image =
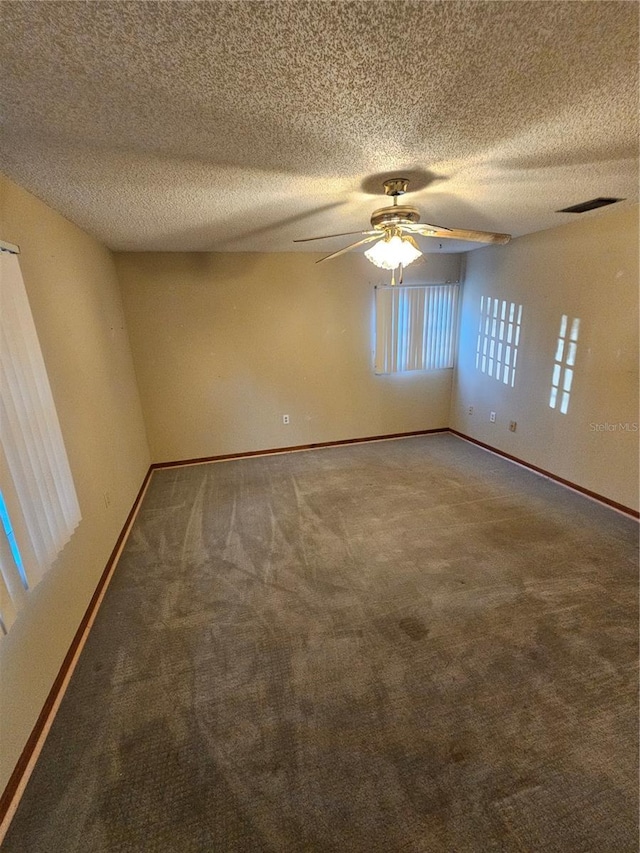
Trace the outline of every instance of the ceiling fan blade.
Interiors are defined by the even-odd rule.
[[[366,243],[372,242],[372,241],[384,238],[384,233],[376,232],[373,236],[369,236],[362,240],[356,242],[318,260],[317,263],[336,257]]]
[[[308,238],[296,239],[293,242],[297,243],[306,242],[317,240],[329,239],[334,237],[338,237],[356,235],[370,235],[374,233],[381,233],[370,230],[367,231],[362,231],[346,232],[338,234],[327,235],[315,237]]]
[[[423,226],[417,233],[429,237],[455,239],[463,241],[503,244],[508,243],[512,235],[499,233],[471,230],[434,228],[427,226]]]
[[[402,223],[401,228],[402,229],[410,232],[419,233],[424,229],[431,231],[451,231],[451,229],[442,226],[425,223],[421,223]]]

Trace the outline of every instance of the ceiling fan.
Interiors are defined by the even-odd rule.
[[[381,268],[393,270],[407,266],[423,254],[416,241],[414,235],[487,243],[503,244],[509,242],[511,235],[484,231],[453,229],[420,222],[420,213],[414,206],[398,205],[398,197],[405,194],[408,190],[409,181],[405,178],[391,178],[383,182],[385,194],[393,198],[393,204],[376,210],[371,215],[371,229],[295,240],[296,243],[358,234],[364,238],[320,259],[317,263],[337,257],[359,246],[373,242],[372,247],[365,251],[365,256],[373,263]]]

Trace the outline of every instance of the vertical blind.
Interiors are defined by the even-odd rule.
[[[376,326],[375,373],[382,374],[418,370],[422,371],[453,367],[454,361],[456,323],[459,285],[453,284],[437,285],[411,285],[377,286],[375,293]]]
[[[0,629],[6,633],[25,600],[25,592],[40,580],[71,536],[81,517],[77,498],[42,354],[23,281],[17,255],[1,251],[0,256],[0,502],[2,521],[0,529]]]

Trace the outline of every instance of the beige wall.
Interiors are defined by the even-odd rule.
[[[373,284],[388,282],[388,274],[376,269],[358,252],[318,265],[316,254],[219,254],[127,253],[115,255],[153,460],[158,462],[448,426],[452,370],[401,376],[375,376],[372,369]],[[459,256],[437,255],[407,271],[413,281],[458,280]],[[290,415],[290,425],[282,425],[282,414]]]
[[[638,207],[603,212],[564,226],[520,238],[506,246],[481,249],[467,255],[458,365],[452,401],[451,425],[456,429],[577,484],[633,508],[638,508],[638,432],[607,428],[599,429],[594,425],[638,424]],[[515,389],[503,384],[475,369],[475,357],[481,295],[516,301],[523,305],[523,325]],[[581,320],[575,374],[569,409],[566,416],[548,406],[556,343],[562,313]],[[509,420],[517,420],[517,432],[508,431]],[[496,424],[489,423],[489,411],[497,412]]]
[[[82,512],[82,521],[53,568],[29,595],[29,601],[6,637],[0,639],[0,791],[4,787],[35,722],[146,473],[150,460],[112,254],[95,240],[28,193],[0,176],[0,238],[21,246],[20,262],[54,397]],[[104,493],[110,493],[111,505],[105,508]]]

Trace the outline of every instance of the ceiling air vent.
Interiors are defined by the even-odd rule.
[[[555,212],[578,213],[582,213],[618,202],[625,200],[620,198],[602,197],[598,197],[557,211]]]

